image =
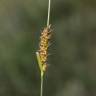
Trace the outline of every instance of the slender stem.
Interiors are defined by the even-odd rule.
[[[40,96],[43,96],[43,76],[41,74],[41,87]]]
[[[47,26],[49,26],[50,20],[50,10],[51,4],[51,0],[49,0],[48,5],[48,13],[47,22]]]

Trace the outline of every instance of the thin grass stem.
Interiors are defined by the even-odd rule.
[[[41,74],[41,85],[40,96],[43,96],[43,76]]]
[[[50,22],[50,11],[51,7],[50,9],[51,5],[51,0],[49,0],[48,3],[48,13],[47,22],[47,26],[49,26]]]

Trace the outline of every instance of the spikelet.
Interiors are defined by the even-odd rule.
[[[43,31],[41,33],[39,46],[39,50],[37,52],[38,63],[41,71],[43,74],[46,70],[47,66],[48,52],[49,41],[51,37],[51,27],[50,29],[51,25],[50,25],[46,27],[45,27]]]

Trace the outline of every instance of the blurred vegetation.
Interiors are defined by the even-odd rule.
[[[96,0],[52,0],[51,13],[51,21],[53,29],[53,36],[52,41],[51,39],[52,44],[49,51],[51,55],[49,57],[49,62],[48,60],[49,67],[45,77],[44,86],[44,96],[96,96]],[[48,0],[0,0],[0,96],[39,96],[40,88],[40,74],[36,58],[35,53],[38,48],[38,45],[40,33],[42,29],[46,26],[47,10],[47,6]]]

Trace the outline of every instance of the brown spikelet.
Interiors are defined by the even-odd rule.
[[[48,55],[48,51],[49,41],[51,37],[51,28],[50,27],[52,26],[48,25],[50,26],[45,27],[41,34],[40,39],[39,48],[38,53],[39,51],[40,58],[42,63],[43,71],[45,71],[47,66],[46,62],[47,60]]]

